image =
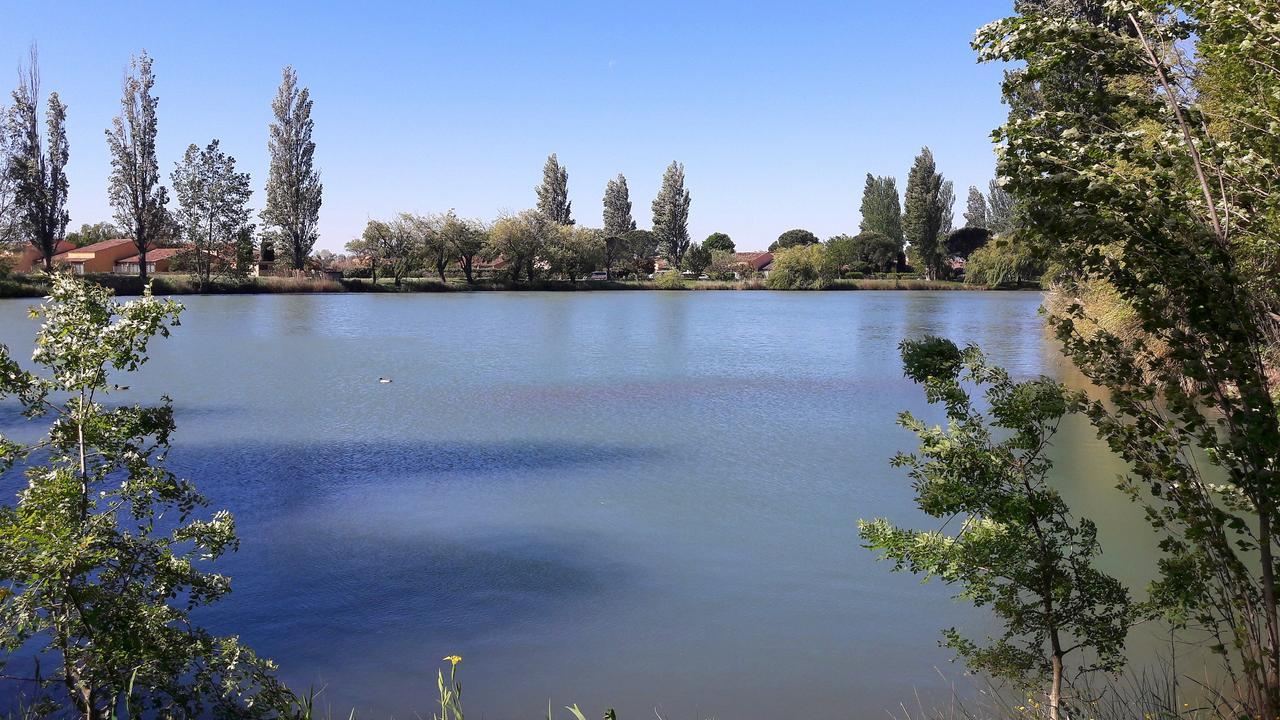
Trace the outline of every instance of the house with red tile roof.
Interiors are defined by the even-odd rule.
[[[169,272],[175,256],[182,252],[191,249],[187,247],[176,247],[172,248],[154,248],[147,251],[147,274]],[[134,255],[117,260],[112,268],[115,274],[138,275],[140,271],[141,256],[135,253]]]
[[[734,255],[735,262],[745,265],[751,273],[767,277],[772,268],[774,257],[771,252],[736,252]]]
[[[483,259],[478,256],[473,259],[472,266],[472,272],[474,277],[490,277],[506,270],[508,265],[507,258],[500,256],[490,260]],[[457,265],[461,268],[461,260],[459,260]]]
[[[29,273],[35,270],[43,269],[43,256],[40,250],[33,244],[27,244],[19,255],[11,256],[13,263],[13,271],[22,274]],[[60,254],[76,249],[75,244],[65,240],[58,243],[55,249],[55,258]]]
[[[54,257],[54,263],[70,267],[75,274],[100,273],[111,273],[117,261],[137,254],[133,240],[128,238],[116,238],[69,250]]]

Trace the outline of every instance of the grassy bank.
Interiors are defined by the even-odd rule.
[[[589,281],[541,280],[533,282],[509,283],[485,280],[469,285],[460,279],[445,282],[424,278],[406,278],[398,288],[391,280],[380,279],[376,284],[367,279],[328,280],[279,277],[241,278],[215,278],[201,290],[194,276],[165,274],[152,277],[154,293],[162,295],[210,294],[338,293],[345,292],[473,292],[496,291],[610,291],[679,289],[659,287],[654,281]],[[952,281],[933,281],[918,279],[845,279],[832,282],[825,290],[841,291],[860,290],[988,290],[989,288]],[[0,298],[43,297],[48,293],[48,283],[37,275],[0,278]],[[763,279],[737,281],[685,281],[682,290],[712,291],[768,290]],[[124,296],[141,294],[143,285],[138,277],[107,274],[87,276],[89,280],[105,286]]]

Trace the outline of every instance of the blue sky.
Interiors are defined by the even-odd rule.
[[[543,160],[553,150],[568,169],[574,216],[580,224],[599,226],[604,183],[621,171],[628,178],[637,223],[648,228],[651,202],[667,163],[682,160],[692,198],[690,233],[697,240],[717,230],[731,234],[741,249],[763,248],[789,227],[806,227],[822,237],[856,230],[865,172],[896,175],[902,190],[912,159],[923,144],[932,147],[941,171],[956,184],[958,219],[968,185],[986,186],[995,165],[988,133],[1002,121],[998,66],[979,66],[968,44],[977,26],[1008,13],[1010,0],[904,0],[819,3],[679,2],[444,3],[96,2],[5,0],[0,37],[0,87],[10,88],[32,41],[39,45],[44,92],[57,90],[69,107],[71,226],[110,218],[106,195],[109,161],[103,132],[118,109],[120,82],[131,55],[145,48],[153,57],[160,119],[159,160],[166,176],[187,145],[217,139],[253,177],[255,208],[262,203],[270,104],[283,65],[293,64],[314,98],[316,154],[325,187],[318,246],[338,250],[373,216],[455,209],[464,216],[487,218],[532,206]]]

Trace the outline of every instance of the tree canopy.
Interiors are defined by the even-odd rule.
[[[653,214],[653,233],[657,238],[659,251],[675,267],[679,267],[689,246],[688,222],[690,203],[690,193],[685,187],[684,165],[673,161],[665,171],[660,189],[651,206]]]
[[[318,238],[318,222],[323,189],[314,161],[315,144],[312,137],[315,122],[310,118],[313,104],[308,87],[298,87],[297,72],[291,67],[284,67],[282,79],[272,106],[274,120],[269,126],[269,147],[270,159],[266,189],[266,202],[261,217],[270,234],[276,238],[279,251],[295,270],[302,270]]]
[[[769,247],[769,252],[774,252],[778,250],[805,245],[813,245],[821,243],[819,239],[814,233],[807,230],[801,229],[794,229],[783,232]]]
[[[709,251],[713,252],[717,251],[721,252],[734,253],[736,250],[735,244],[729,235],[719,232],[714,232],[703,241],[702,246]]]

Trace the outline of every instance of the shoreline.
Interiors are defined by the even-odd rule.
[[[874,290],[911,291],[957,291],[998,292],[1040,290],[1039,284],[1004,288],[992,288],[955,281],[934,281],[918,279],[839,279],[820,289],[770,289],[762,279],[735,281],[687,281],[684,288],[662,288],[652,281],[591,281],[543,280],[519,283],[484,281],[468,284],[461,281],[443,283],[435,279],[405,278],[399,288],[389,281],[380,280],[376,285],[367,279],[350,278],[338,280],[278,277],[246,278],[214,278],[202,291],[192,276],[165,274],[151,277],[153,292],[158,295],[312,294],[345,293],[444,293],[548,291],[559,292],[642,291],[743,291],[816,292]],[[38,298],[47,295],[48,283],[38,278],[11,277],[0,279],[0,298]],[[142,293],[143,285],[137,276],[90,275],[85,278],[108,287],[121,296],[136,296]]]

